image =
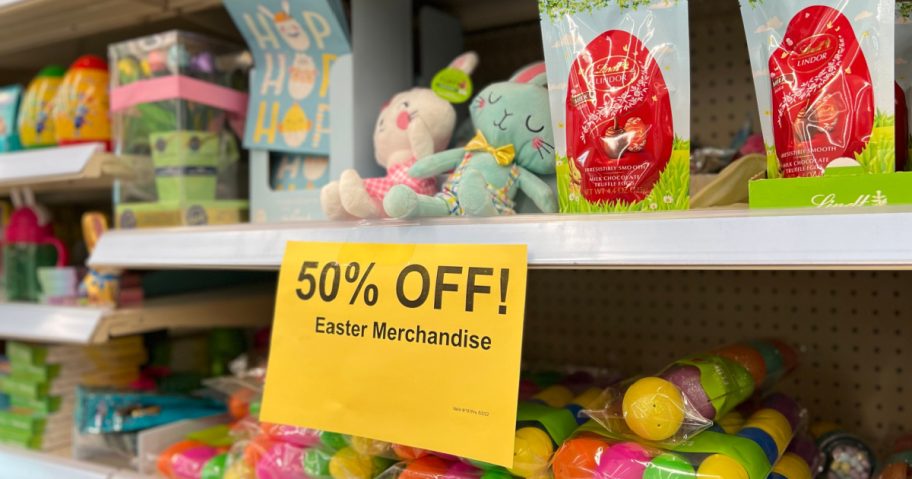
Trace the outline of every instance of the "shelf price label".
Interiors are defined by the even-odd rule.
[[[287,246],[279,277],[269,363],[261,412],[261,420],[360,436],[467,457],[508,467],[512,466],[527,273],[527,248],[523,245],[416,245],[290,242]]]

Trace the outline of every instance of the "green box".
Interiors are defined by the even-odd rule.
[[[247,218],[248,202],[244,200],[214,200],[216,201],[166,203],[160,202],[138,203],[127,203],[116,205],[116,228],[126,229],[156,227],[214,225],[225,225],[246,222]]]
[[[37,415],[48,415],[60,411],[62,403],[62,396],[49,396],[44,398],[36,399],[15,395],[10,395],[10,401],[13,407],[30,410]]]
[[[880,174],[867,174],[859,167],[829,168],[825,175],[820,177],[765,179],[752,181],[749,186],[749,203],[751,208],[759,209],[778,208],[823,208],[864,207],[906,204],[912,204],[912,172],[903,172]]]
[[[0,411],[0,429],[15,430],[28,433],[34,435],[44,431],[46,423],[46,416],[35,414],[28,410],[21,410],[14,409],[10,410]]]
[[[61,369],[61,364],[50,364],[38,365],[27,362],[11,362],[11,370],[9,376],[15,380],[33,382],[49,382],[59,377]]]
[[[14,396],[23,397],[29,399],[41,399],[49,396],[50,387],[49,383],[41,382],[33,382],[18,380],[11,377],[5,377],[2,382],[2,387],[3,391],[12,397]]]

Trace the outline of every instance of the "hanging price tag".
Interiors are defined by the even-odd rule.
[[[279,278],[271,351],[261,414],[261,420],[360,436],[467,457],[500,465],[512,466],[527,273],[527,248],[521,245],[409,245],[291,242],[287,247]]]

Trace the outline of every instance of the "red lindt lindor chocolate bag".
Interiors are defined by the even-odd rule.
[[[611,0],[598,5],[574,0],[540,0],[542,34],[548,73],[552,121],[555,130],[558,194],[562,212],[574,213],[686,209],[689,203],[690,95],[688,4],[686,0]]]
[[[754,75],[763,132],[769,161],[768,174],[770,178],[822,176],[829,166],[861,166],[866,173],[888,173],[895,170],[895,144],[893,29],[894,15],[893,0],[842,0],[825,5],[819,0],[742,0],[741,6]]]

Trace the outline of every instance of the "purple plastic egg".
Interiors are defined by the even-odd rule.
[[[716,414],[716,410],[707,395],[700,381],[700,371],[696,366],[684,365],[682,366],[674,366],[663,373],[661,377],[678,387],[681,392],[687,399],[693,408],[703,417],[709,420],[713,420]]]
[[[787,418],[793,430],[797,430],[801,419],[801,407],[793,398],[781,393],[776,393],[769,396],[763,400],[763,407],[773,409],[779,412]]]

